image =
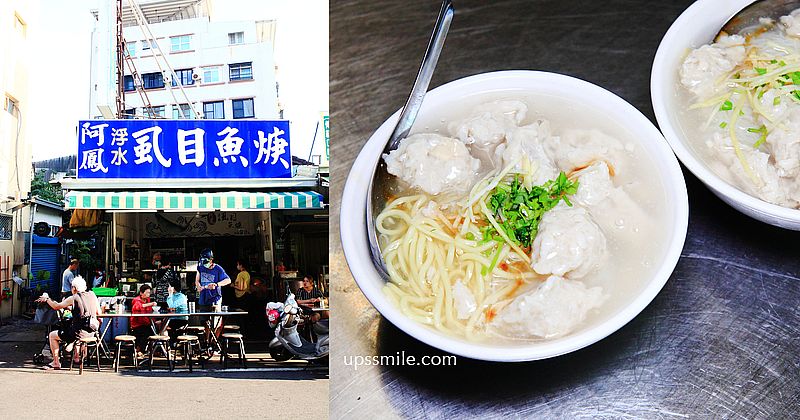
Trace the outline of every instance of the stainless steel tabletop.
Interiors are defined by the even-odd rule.
[[[685,417],[772,418],[796,416],[800,408],[800,258],[800,235],[754,221],[729,208],[685,169],[691,206],[688,238],[680,260],[666,287],[642,313],[618,332],[581,351],[545,361],[506,364],[488,363],[459,358],[457,367],[417,367],[363,366],[358,369],[344,364],[346,356],[392,355],[399,351],[417,355],[443,354],[407,336],[378,315],[353,282],[342,253],[338,233],[338,201],[351,164],[363,143],[381,122],[403,104],[415,76],[440,4],[436,1],[332,1],[331,6],[331,89],[333,178],[331,184],[331,263],[336,316],[332,318],[331,418],[412,417],[416,418],[599,417],[681,418]],[[472,74],[503,69],[536,69],[568,74],[596,83],[625,98],[655,122],[650,101],[649,76],[655,51],[668,26],[692,1],[560,1],[455,1],[456,14],[431,87]]]

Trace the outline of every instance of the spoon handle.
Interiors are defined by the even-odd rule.
[[[401,113],[397,124],[384,151],[384,154],[396,149],[400,141],[407,136],[415,120],[426,93],[440,54],[454,14],[454,9],[451,0],[444,0],[417,76],[408,99]]]

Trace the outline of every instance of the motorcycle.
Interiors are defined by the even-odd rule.
[[[286,361],[294,358],[311,361],[327,358],[329,351],[329,328],[327,319],[312,323],[312,316],[304,313],[303,309],[296,303],[294,294],[290,293],[284,303],[274,302],[269,302],[266,307],[269,326],[275,329],[275,338],[269,343],[269,351],[272,358],[277,361]],[[316,341],[310,341],[304,338],[297,332],[300,325],[309,325],[316,337]]]

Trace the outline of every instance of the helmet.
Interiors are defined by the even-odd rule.
[[[204,265],[205,265],[209,264],[214,257],[213,252],[210,248],[204,248],[200,253],[199,264]]]
[[[267,313],[269,324],[271,328],[275,328],[275,327],[280,316],[280,315],[278,311],[274,309],[270,309]]]

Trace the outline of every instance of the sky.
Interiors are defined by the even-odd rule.
[[[88,118],[98,111],[89,109],[90,93],[90,43],[94,20],[89,11],[97,8],[98,0],[38,0],[32,17],[27,19],[30,46],[29,105],[27,112],[27,135],[33,147],[33,161],[77,154],[76,124],[78,120]],[[320,116],[328,111],[328,0],[295,1],[291,0],[214,0],[212,12],[216,21],[256,20],[277,19],[275,61],[279,68],[280,98],[285,110],[284,117],[292,122],[293,155],[306,159]],[[321,126],[314,147],[316,155],[324,152]]]

